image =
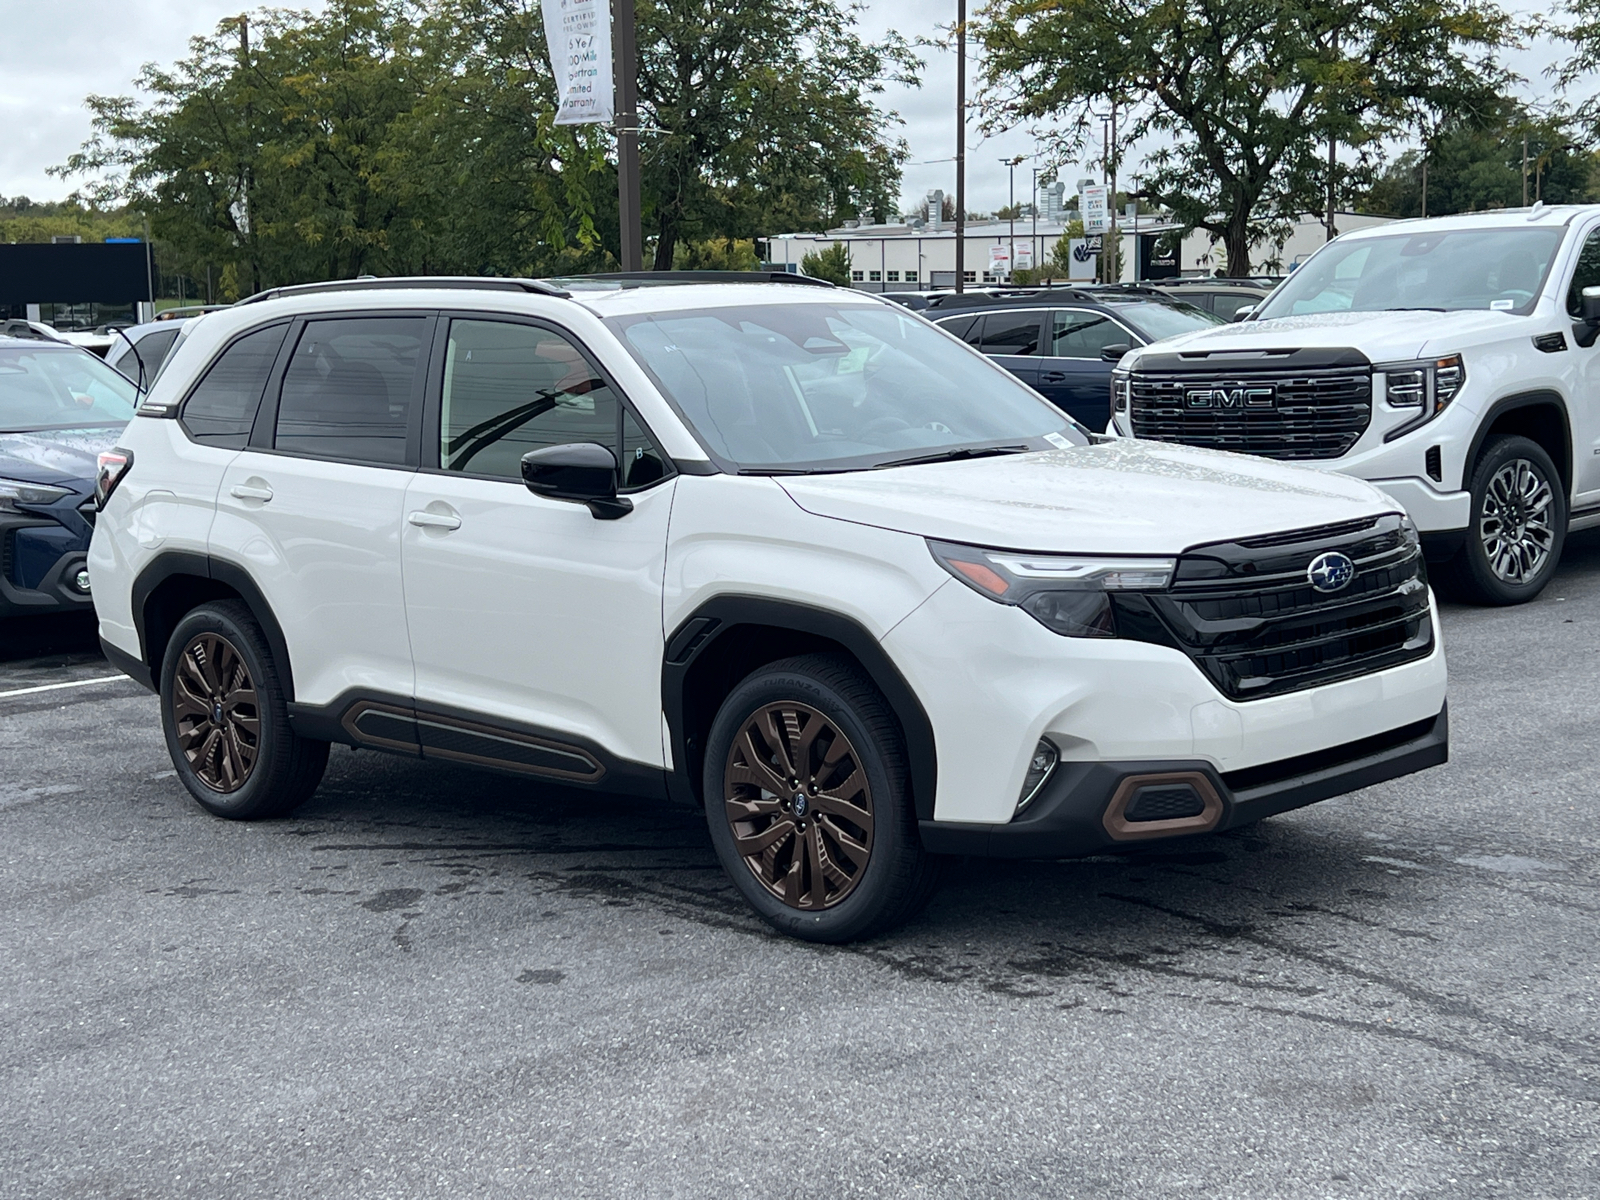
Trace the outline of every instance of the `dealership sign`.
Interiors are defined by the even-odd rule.
[[[609,123],[614,119],[614,93],[609,0],[543,0],[543,19],[559,103],[554,123],[558,125]]]
[[[1084,188],[1080,194],[1079,205],[1085,232],[1091,234],[1107,232],[1110,227],[1110,217],[1108,195],[1109,189],[1104,185],[1092,185]]]

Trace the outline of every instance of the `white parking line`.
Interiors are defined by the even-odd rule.
[[[118,675],[36,686],[0,692],[0,698],[21,696],[63,689],[97,685],[128,679],[126,675]]]

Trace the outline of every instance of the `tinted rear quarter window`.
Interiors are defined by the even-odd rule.
[[[184,405],[180,422],[195,441],[226,448],[243,449],[247,443],[256,412],[287,330],[287,325],[277,325],[252,332],[232,342],[207,371]]]
[[[1040,312],[1035,311],[1017,314],[997,313],[986,314],[980,348],[985,354],[1021,356],[1037,354],[1039,348]]]
[[[310,321],[304,327],[285,372],[278,408],[274,445],[276,449],[336,460],[392,465],[406,463],[409,422],[416,372],[428,323],[423,317],[385,317],[381,318],[339,318]]]

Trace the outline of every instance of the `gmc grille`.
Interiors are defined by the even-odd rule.
[[[1172,646],[1185,652],[1225,696],[1243,701],[1291,692],[1382,670],[1427,656],[1434,645],[1424,561],[1416,541],[1403,530],[1400,516],[1389,516],[1292,534],[1198,547],[1180,557],[1172,586],[1164,592],[1117,595],[1117,629],[1120,636]],[[1312,561],[1331,550],[1351,558],[1356,570],[1348,585],[1328,594],[1312,587],[1308,574]]]
[[[1343,456],[1369,427],[1372,409],[1372,385],[1370,368],[1339,368],[1294,371],[1270,370],[1215,372],[1135,372],[1130,379],[1130,420],[1134,437],[1290,460],[1329,459]]]

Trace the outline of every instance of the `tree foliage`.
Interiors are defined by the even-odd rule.
[[[848,247],[843,242],[835,242],[823,250],[807,252],[803,257],[800,265],[801,273],[814,278],[822,279],[840,286],[848,286],[851,282],[851,259]]]
[[[1487,0],[990,0],[980,15],[976,33],[987,51],[982,77],[991,126],[1026,121],[1055,123],[1061,153],[1077,152],[1101,129],[1097,114],[1119,103],[1121,144],[1150,136],[1158,145],[1140,174],[1141,194],[1191,228],[1205,229],[1223,243],[1234,274],[1248,273],[1250,245],[1281,232],[1296,213],[1322,210],[1329,176],[1325,148],[1329,139],[1368,155],[1382,139],[1443,115],[1476,112],[1495,102],[1509,78],[1489,57],[1510,33],[1507,17]]]
[[[276,284],[370,273],[556,274],[615,267],[618,239],[614,138],[608,126],[555,127],[555,96],[538,0],[332,0],[319,14],[268,8],[248,17],[248,49],[237,17],[191,41],[188,55],[169,67],[148,65],[137,80],[142,97],[89,97],[95,135],[59,172],[87,179],[83,195],[94,204],[125,203],[148,214],[167,268],[199,276],[214,266],[226,295],[239,296]],[[904,146],[889,137],[895,118],[872,103],[885,74],[907,72],[915,63],[898,37],[870,46],[854,32],[856,8],[840,0],[750,0],[731,7],[704,0],[638,0],[644,232],[655,235],[655,265],[672,267],[681,243],[723,242],[722,259],[750,260],[730,245],[777,227],[820,229],[863,211],[888,209],[897,191]]]
[[[1404,217],[1424,216],[1422,193],[1426,160],[1426,216],[1518,206],[1523,202],[1523,152],[1527,153],[1527,197],[1549,203],[1582,203],[1596,199],[1596,155],[1576,145],[1580,137],[1569,122],[1558,116],[1541,116],[1509,101],[1484,121],[1450,121],[1432,134],[1425,148],[1411,149],[1398,156],[1376,178],[1362,205],[1371,212]]]
[[[56,236],[76,236],[87,242],[100,242],[108,238],[142,237],[143,233],[142,219],[139,214],[123,209],[101,209],[76,201],[35,202],[24,196],[9,198],[0,196],[0,243],[46,243]]]

